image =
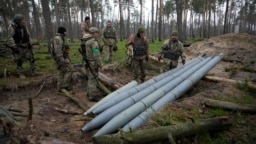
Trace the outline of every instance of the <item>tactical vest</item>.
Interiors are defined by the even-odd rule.
[[[171,60],[175,60],[175,61],[179,59],[180,53],[173,50],[172,47],[173,44],[171,40],[169,40],[168,46],[165,50],[164,48],[165,52],[164,50],[164,58],[171,59]]]
[[[13,26],[15,25],[11,26],[14,28],[14,33],[15,31],[13,38],[16,44],[20,44],[29,43],[29,35],[25,26],[21,27],[23,26]]]
[[[103,34],[105,38],[111,38],[115,39],[116,38],[116,34],[114,28],[112,27],[108,28],[108,27],[104,30],[104,34]]]
[[[142,56],[147,54],[147,48],[146,47],[144,37],[143,39],[135,37],[134,46],[134,54],[132,55],[137,56]]]

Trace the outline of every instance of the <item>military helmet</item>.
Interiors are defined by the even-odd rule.
[[[94,27],[91,27],[89,30],[90,33],[99,32],[98,28]]]
[[[17,24],[21,22],[22,19],[24,19],[24,15],[20,14],[16,14],[13,19],[13,22]]]
[[[172,36],[178,36],[178,32],[176,31],[175,30],[172,34]]]
[[[144,33],[145,31],[143,27],[139,27],[138,29],[138,33]]]

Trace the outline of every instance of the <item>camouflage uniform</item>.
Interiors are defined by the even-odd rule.
[[[180,41],[174,42],[170,39],[169,39],[165,41],[161,48],[162,48],[161,54],[164,54],[167,50],[171,50],[177,53],[179,53],[180,56],[182,60],[185,60],[184,50],[183,45]],[[168,58],[164,58],[163,61],[164,59],[164,64],[163,69],[164,71],[168,71],[169,70],[177,67],[178,63],[178,59],[176,60],[172,60]]]
[[[34,55],[32,49],[31,40],[29,32],[27,28],[27,27],[22,24],[20,24],[22,19],[24,19],[23,15],[19,14],[18,14],[14,16],[14,22],[10,25],[8,29],[9,39],[8,44],[9,46],[14,48],[14,57],[17,67],[17,73],[21,78],[25,78],[25,76],[23,74],[23,70],[22,65],[25,60],[28,60],[30,64],[30,71],[33,72],[34,72],[35,68],[35,62]]]
[[[131,42],[131,43],[133,47],[133,52],[132,65],[132,69],[134,74],[134,78],[135,80],[140,79],[142,83],[143,82],[144,82],[146,76],[145,71],[144,64],[146,59],[147,61],[148,59],[149,49],[149,45],[146,37],[141,37],[139,34],[141,31],[144,32],[144,30],[143,28],[139,28],[138,33]],[[144,52],[141,52],[144,54],[137,54],[137,50],[139,47],[143,47],[145,48],[145,52],[143,49]]]
[[[91,34],[89,34],[87,38],[86,36],[85,48],[86,46],[86,58],[88,63],[86,63],[86,70],[88,78],[88,81],[87,95],[89,99],[90,100],[94,100],[96,99],[98,95],[97,91],[98,80],[98,76],[99,68],[102,67],[101,54],[100,56],[99,45],[97,39],[93,38]],[[90,27],[90,32],[98,32],[98,29],[94,27],[92,27],[91,29]]]
[[[80,28],[81,38],[83,38],[84,34],[89,34],[90,23],[88,22],[83,22],[80,24]]]
[[[126,43],[125,46],[127,49],[127,58],[126,62],[129,66],[131,63],[131,61],[133,57],[133,47],[131,43],[131,42],[134,38],[134,34],[131,34]]]
[[[57,90],[60,91],[61,91],[61,89],[71,90],[72,89],[71,85],[72,75],[72,67],[68,53],[67,48],[69,49],[65,43],[64,35],[59,33],[56,33],[53,39],[53,47],[54,51],[53,53],[56,64],[58,70],[57,85]]]
[[[112,60],[113,55],[112,54],[114,45],[115,47],[117,42],[117,37],[115,28],[111,27],[113,26],[107,27],[109,26],[105,27],[102,31],[102,40],[104,44],[103,47],[103,54],[104,62],[111,62]]]

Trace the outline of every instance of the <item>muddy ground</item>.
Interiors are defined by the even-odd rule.
[[[60,143],[64,144],[75,143],[79,144],[84,143],[90,143],[93,132],[85,134],[80,131],[82,126],[92,118],[82,119],[83,111],[68,99],[62,95],[57,94],[55,86],[56,79],[51,79],[51,81],[47,81],[41,93],[37,98],[33,100],[33,120],[24,128],[20,128],[14,127],[13,132],[9,132],[9,135],[3,136],[1,124],[0,127],[0,143],[3,144],[10,140],[14,143],[18,141],[26,143],[28,140],[32,143],[51,144]],[[185,49],[189,60],[201,54],[215,55],[223,52],[225,61],[221,61],[217,66],[207,74],[237,80],[245,80],[253,82],[256,80],[256,37],[248,34],[228,34],[223,36],[214,37],[204,41],[196,43]],[[224,82],[214,83],[201,80],[179,100],[168,105],[164,110],[169,110],[170,113],[179,114],[185,120],[193,118],[194,111],[199,111],[202,99],[206,97],[209,98],[225,99],[231,97],[235,99],[242,99],[247,95],[245,91],[239,90],[233,85]],[[37,86],[32,86],[28,84],[24,83],[18,86],[16,84],[18,79],[12,78],[5,79],[1,78],[0,80],[6,82],[6,85],[0,89],[0,105],[6,108],[10,107],[21,110],[25,113],[29,112],[28,102],[28,98],[35,95],[38,90],[40,85],[45,80],[46,75],[40,75],[35,83],[37,83]],[[255,142],[256,138],[255,132],[256,126],[256,115],[244,114],[233,112],[226,113],[236,125],[227,132],[228,137],[231,143],[237,141],[245,143]],[[103,71],[106,75],[122,84],[126,84],[132,80],[132,74],[129,68],[125,67],[116,71]],[[86,96],[86,78],[78,82],[74,82],[75,96],[89,107],[93,105],[93,102],[89,102]],[[149,69],[147,79],[149,79],[158,74],[155,70]],[[199,117],[204,118],[214,117],[214,115],[209,116],[205,111],[210,110],[206,108],[201,113]],[[57,111],[56,108],[67,110],[79,114],[64,114]],[[195,137],[188,140],[178,141],[181,143],[196,143]],[[21,117],[21,122],[26,123],[27,117]]]

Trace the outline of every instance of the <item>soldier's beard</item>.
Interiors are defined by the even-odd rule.
[[[173,42],[177,42],[179,40],[175,39],[172,39]]]

